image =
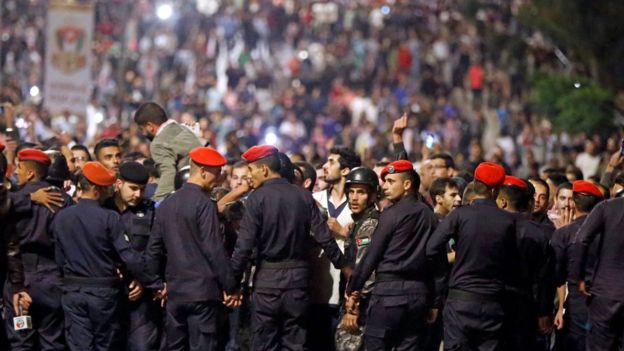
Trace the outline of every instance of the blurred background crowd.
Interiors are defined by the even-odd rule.
[[[406,151],[416,166],[430,155],[441,152],[452,154],[457,170],[470,172],[483,159],[503,163],[513,173],[522,177],[538,176],[541,170],[558,169],[587,178],[600,176],[609,166],[609,156],[621,149],[617,106],[608,105],[609,127],[564,130],[535,105],[536,85],[533,77],[537,74],[589,74],[584,68],[574,67],[570,58],[540,31],[526,26],[521,20],[522,10],[529,1],[448,1],[406,0],[378,1],[208,0],[163,2],[147,0],[121,0],[97,1],[93,75],[95,84],[91,103],[84,115],[52,114],[42,108],[46,0],[5,0],[1,6],[0,101],[13,103],[15,124],[20,141],[66,146],[83,145],[90,149],[102,138],[118,138],[125,152],[140,152],[149,157],[149,142],[132,122],[133,111],[144,101],[155,101],[164,106],[170,117],[190,126],[203,142],[209,143],[234,161],[249,146],[268,142],[319,167],[332,145],[352,146],[369,167],[393,155],[391,133],[393,121],[405,112],[409,113],[408,126],[403,136]],[[587,83],[575,80],[561,89],[572,91],[585,89]],[[0,133],[0,142],[14,149],[18,143],[5,133]]]

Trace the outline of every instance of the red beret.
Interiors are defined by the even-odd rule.
[[[408,171],[413,170],[413,165],[410,161],[404,160],[399,160],[391,163],[384,167],[381,172],[380,176],[383,181],[385,181],[385,178],[387,174],[391,174],[400,173]]]
[[[226,164],[227,160],[216,150],[210,147],[197,147],[189,152],[189,155],[192,161],[197,164],[202,166],[215,167],[220,167]]]
[[[40,162],[44,164],[49,166],[51,164],[51,160],[49,156],[44,152],[37,149],[27,148],[22,150],[18,154],[18,159],[21,161],[33,161]]]
[[[0,143],[0,152],[2,152],[5,148],[6,146],[4,144]]]
[[[99,162],[92,161],[85,163],[82,169],[83,175],[92,183],[99,186],[109,186],[114,184],[117,178],[115,173],[107,168]]]
[[[573,193],[582,193],[602,198],[604,197],[602,193],[598,187],[592,183],[587,181],[580,180],[578,181],[573,182]]]
[[[482,162],[476,167],[474,174],[474,179],[483,183],[489,187],[496,187],[502,185],[505,179],[505,172],[504,168],[500,165],[495,163],[489,162]]]
[[[242,158],[248,162],[254,162],[258,160],[278,153],[279,150],[275,147],[270,145],[258,145],[250,148],[244,153],[242,154]]]
[[[503,185],[508,186],[510,185],[519,187],[520,188],[525,189],[528,187],[525,181],[517,177],[513,176],[505,176],[504,180]]]

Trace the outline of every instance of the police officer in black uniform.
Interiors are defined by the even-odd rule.
[[[533,205],[533,189],[531,184],[526,181],[513,176],[506,176],[496,201],[499,207],[513,214],[516,220],[516,226],[517,234],[516,239],[520,260],[515,263],[515,272],[509,276],[506,284],[505,305],[506,320],[505,325],[505,350],[538,350],[542,336],[548,334],[552,331],[552,326],[553,303],[556,289],[555,274],[555,262],[554,253],[550,245],[550,234],[544,225],[530,219]]]
[[[120,324],[119,309],[122,296],[121,282],[117,273],[117,267],[123,263],[127,271],[144,282],[149,282],[155,279],[145,275],[140,254],[133,249],[119,216],[116,212],[106,209],[101,205],[112,195],[112,186],[116,180],[116,175],[98,162],[87,162],[78,178],[78,187],[83,192],[78,203],[59,212],[51,226],[56,242],[56,260],[62,271],[63,277],[63,290],[62,304],[65,315],[66,339],[71,351],[98,350],[120,350]]]
[[[349,206],[354,221],[345,242],[345,253],[350,265],[355,266],[360,263],[363,256],[371,244],[373,234],[379,222],[379,212],[376,207],[376,202],[379,185],[378,175],[372,170],[364,167],[356,167],[347,175],[345,184]],[[374,284],[374,272],[367,281],[361,293],[359,308],[343,315],[340,325],[336,332],[336,351],[355,351],[363,349],[362,332],[366,323],[366,314],[370,297]]]
[[[386,198],[393,203],[382,212],[370,246],[352,276],[347,288],[347,310],[351,312],[358,301],[367,279],[375,271],[375,285],[372,292],[367,323],[364,333],[365,350],[422,350],[426,323],[434,322],[441,303],[442,291],[441,286],[434,284],[434,280],[441,282],[446,269],[446,252],[441,252],[427,261],[425,249],[427,242],[435,228],[437,220],[431,209],[416,197],[420,184],[419,177],[410,161],[400,160],[387,165],[382,171],[381,177],[384,181],[383,188]],[[437,289],[430,290],[435,285]]]
[[[19,260],[15,255],[9,256],[9,277],[5,292],[6,313],[5,318],[8,336],[13,349],[64,350],[63,325],[63,314],[61,306],[61,285],[59,268],[54,259],[54,239],[51,233],[50,226],[55,214],[44,206],[30,202],[27,209],[14,208],[7,219],[7,231],[13,233],[11,241],[16,240],[19,246],[21,256]],[[11,194],[18,202],[37,190],[51,187],[50,183],[45,181],[51,161],[43,151],[35,149],[24,149],[19,152],[16,172],[19,190]],[[33,328],[25,331],[15,331],[13,325],[14,309],[12,305],[12,293],[26,291],[34,302],[30,307],[29,312],[33,320]],[[71,198],[65,194],[63,207],[72,203]]]
[[[444,344],[446,350],[501,350],[502,345],[504,314],[502,299],[506,282],[514,272],[512,268],[514,263],[519,261],[516,248],[516,229],[513,215],[497,208],[495,200],[506,173],[501,165],[485,162],[477,166],[472,190],[475,194],[471,205],[458,208],[449,214],[439,225],[427,245],[428,256],[446,253],[447,245],[450,239],[454,239],[456,247],[456,260],[451,271],[448,297],[444,309]]]
[[[573,198],[575,205],[575,218],[571,223],[555,231],[551,240],[551,244],[555,252],[559,302],[560,306],[554,323],[561,332],[557,336],[557,345],[561,350],[570,351],[586,351],[586,336],[590,329],[588,310],[585,296],[581,294],[578,288],[578,277],[574,276],[574,268],[579,260],[578,242],[574,241],[576,234],[587,218],[587,216],[598,203],[603,200],[603,196],[598,187],[589,182],[580,180],[573,183]],[[599,247],[599,241],[595,240],[590,249],[586,266],[592,270],[596,263],[596,254]]]
[[[624,259],[624,216],[624,197],[601,202],[591,212],[577,233],[577,240],[579,244],[579,261],[574,273],[578,279],[579,291],[589,298],[589,317],[591,328],[586,340],[587,350],[619,350],[624,342],[624,278],[624,267],[622,263]],[[592,244],[602,234],[600,247],[598,251],[597,263],[593,269],[588,265],[590,248]],[[593,270],[591,285],[588,284],[588,273]]]
[[[240,281],[254,250],[257,251],[257,268],[255,274],[253,297],[254,308],[252,318],[253,335],[252,340],[252,350],[303,350],[306,342],[307,315],[309,300],[308,291],[310,271],[306,257],[313,247],[312,238],[321,245],[327,256],[337,268],[343,268],[345,260],[320,213],[309,191],[290,183],[280,176],[280,163],[276,148],[266,145],[252,147],[242,155],[248,163],[253,190],[246,202],[246,209],[233,255],[231,260],[236,280]],[[351,274],[347,267],[343,272]]]
[[[224,157],[215,150],[208,147],[198,147],[190,151],[191,168],[188,180],[181,188],[163,200],[156,211],[156,218],[145,254],[146,264],[150,273],[162,277],[161,266],[165,266],[164,277],[167,297],[165,330],[168,350],[217,350],[220,322],[223,313],[222,302],[232,307],[239,303],[230,297],[239,291],[239,285],[232,272],[220,229],[217,214],[217,206],[210,196],[210,189],[220,176],[222,167],[227,162]],[[147,286],[160,289],[163,285],[161,277]]]
[[[147,168],[137,162],[132,161],[121,164],[119,171],[119,177],[116,182],[114,195],[106,201],[105,207],[118,212],[126,233],[134,250],[144,252],[151,232],[155,216],[154,202],[143,197],[149,174]],[[129,286],[129,300],[124,312],[128,316],[127,341],[126,349],[130,351],[139,350],[158,350],[163,317],[161,306],[146,294],[138,298],[137,294],[140,289],[137,282],[126,279]]]

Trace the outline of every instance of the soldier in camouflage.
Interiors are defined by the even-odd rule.
[[[363,256],[371,241],[372,236],[378,224],[379,214],[375,202],[377,196],[379,180],[375,172],[369,168],[359,167],[354,169],[347,175],[346,182],[347,198],[354,222],[349,232],[348,239],[345,243],[345,253],[351,265],[357,265]],[[374,274],[372,274],[361,291],[362,295],[358,306],[349,306],[343,309],[342,321],[336,332],[336,351],[355,351],[363,349],[362,335],[366,319],[366,312],[370,294],[374,283]]]

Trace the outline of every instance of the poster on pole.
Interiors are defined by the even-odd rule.
[[[92,93],[93,86],[91,70],[92,64],[92,45],[94,26],[94,3],[89,4],[51,0],[48,7],[46,35],[45,77],[44,92],[44,107],[54,114],[66,112],[84,116]]]

